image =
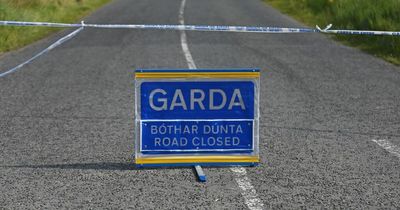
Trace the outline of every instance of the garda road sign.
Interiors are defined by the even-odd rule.
[[[260,87],[259,80],[260,72],[256,69],[226,70],[137,70],[135,74],[135,118],[136,134],[135,149],[136,165],[141,166],[156,166],[233,165],[256,165],[259,161],[259,151],[258,147],[259,141],[259,93]]]

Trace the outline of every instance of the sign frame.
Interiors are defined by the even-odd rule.
[[[250,69],[192,69],[188,70],[184,69],[173,70],[165,69],[161,70],[155,69],[139,69],[135,71],[135,162],[137,167],[160,167],[183,166],[255,166],[260,162],[259,153],[259,119],[260,113],[259,109],[260,91],[260,69],[248,68]],[[185,83],[200,82],[224,83],[231,82],[252,82],[254,85],[254,117],[246,120],[252,121],[252,151],[248,152],[244,152],[238,151],[223,153],[208,151],[197,151],[180,153],[162,154],[147,153],[142,151],[143,135],[143,124],[147,121],[142,118],[142,83],[156,83],[158,82]],[[199,123],[202,119],[188,119],[191,121]],[[232,119],[233,122],[242,119]],[[219,119],[214,119],[217,121],[226,121]],[[179,121],[182,119],[175,119]]]

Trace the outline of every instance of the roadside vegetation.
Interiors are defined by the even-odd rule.
[[[0,0],[0,20],[32,21],[55,22],[61,22],[72,23],[77,21],[97,8],[110,1],[111,0]],[[26,45],[46,36],[51,33],[62,29],[58,28],[32,27],[22,27],[0,26],[0,54]]]
[[[269,4],[281,10],[282,12],[293,16],[311,27],[315,27],[316,24],[322,28],[331,23],[333,24],[332,29],[377,30],[396,31],[400,31],[400,0],[264,0]],[[371,36],[349,35],[334,35],[335,38],[349,45],[354,46],[384,59],[395,64],[400,65],[400,37],[384,36]]]

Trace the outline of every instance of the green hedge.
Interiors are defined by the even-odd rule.
[[[0,0],[0,20],[36,21],[61,22],[65,22],[70,23],[75,22],[97,8],[110,1],[111,0]],[[38,27],[22,27],[0,26],[0,53],[12,50],[23,46],[44,37],[50,33],[61,29]]]
[[[400,0],[264,0],[279,9],[285,13],[289,14],[311,26],[315,26],[317,24],[324,28],[327,24],[332,23],[334,29],[348,29],[371,30],[383,30],[400,31]],[[400,37],[380,36],[365,36],[343,35],[337,35],[336,38],[350,45],[358,47],[368,52],[376,55],[396,64],[400,65]]]

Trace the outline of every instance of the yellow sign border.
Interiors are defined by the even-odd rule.
[[[137,158],[135,161],[136,164],[159,164],[190,163],[259,163],[260,161],[259,157],[257,156],[167,156],[169,157],[164,156],[162,157],[145,157]]]
[[[159,72],[153,73],[145,72],[147,73],[136,72],[135,77],[139,79],[144,79],[148,78],[155,79],[160,78],[158,79],[173,78],[259,78],[260,76],[260,72],[181,72],[167,72],[163,73]]]

